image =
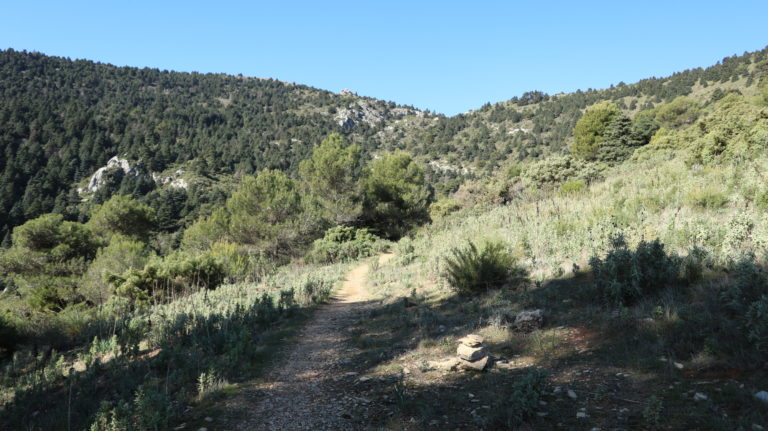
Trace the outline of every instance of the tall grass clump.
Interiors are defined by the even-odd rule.
[[[479,248],[470,241],[465,247],[453,249],[450,257],[446,258],[446,264],[445,277],[452,288],[461,295],[471,295],[507,285],[513,285],[519,283],[527,274],[523,268],[517,265],[517,261],[502,241],[490,241],[485,243]]]

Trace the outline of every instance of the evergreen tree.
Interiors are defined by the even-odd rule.
[[[365,222],[377,233],[386,238],[395,239],[399,238],[416,225],[428,220],[428,208],[433,199],[433,193],[431,188],[425,180],[425,170],[413,160],[410,154],[403,152],[387,153],[372,161],[366,169],[366,175],[363,181]]]
[[[362,209],[360,198],[358,182],[361,162],[360,154],[362,149],[356,145],[346,145],[343,138],[335,133],[330,135],[317,147],[313,151],[311,157],[300,164],[299,172],[303,187],[316,201],[320,208],[322,218],[332,226],[350,224],[356,221],[360,216]]]

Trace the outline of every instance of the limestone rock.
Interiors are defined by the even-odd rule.
[[[475,347],[479,346],[483,343],[484,339],[482,336],[475,334],[470,334],[460,339],[459,338],[459,342],[464,345],[471,347]]]
[[[473,361],[469,361],[462,359],[460,359],[461,366],[466,369],[473,370],[481,371],[485,369],[489,362],[489,356],[485,356],[480,359]]]
[[[118,168],[123,171],[123,175],[137,176],[140,175],[137,168],[131,165],[127,159],[123,159],[117,156],[110,159],[105,166],[98,169],[91,177],[86,190],[90,192],[96,192],[99,188],[103,186],[106,181],[104,177],[106,173],[109,169]]]
[[[538,329],[543,325],[543,310],[539,309],[534,310],[525,310],[516,314],[515,319],[512,325],[513,328],[519,331],[528,332]]]
[[[476,347],[471,347],[461,343],[457,349],[457,354],[459,358],[468,361],[476,361],[484,357],[487,357],[488,352],[486,346],[482,344]]]
[[[428,362],[429,367],[441,370],[446,370],[453,371],[457,368],[460,363],[460,360],[456,358],[449,358],[439,361],[432,361]]]

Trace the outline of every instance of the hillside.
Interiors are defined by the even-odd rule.
[[[11,228],[47,212],[60,213],[73,220],[87,218],[89,209],[80,204],[77,188],[83,188],[93,174],[115,156],[127,159],[139,175],[115,175],[96,199],[99,203],[117,191],[142,198],[155,209],[174,213],[167,226],[171,231],[187,225],[231,193],[231,176],[254,173],[266,168],[294,171],[315,145],[331,132],[343,133],[349,141],[360,145],[366,154],[403,148],[428,164],[428,173],[439,194],[454,191],[465,177],[482,176],[510,161],[523,160],[568,151],[573,127],[586,108],[604,100],[615,101],[624,112],[632,114],[687,95],[703,103],[733,90],[754,95],[757,72],[754,65],[766,57],[766,50],[725,58],[717,65],[680,72],[666,78],[650,78],[634,84],[620,84],[609,89],[580,91],[570,94],[548,95],[534,91],[513,99],[453,117],[436,115],[378,100],[359,97],[350,92],[339,94],[275,80],[211,74],[184,73],[123,67],[8,50],[0,53],[0,146],[3,152],[0,203],[0,238],[8,245]],[[168,192],[165,179],[179,177],[179,168],[191,181],[184,193]]]
[[[369,152],[381,147],[387,128],[411,117],[422,117],[422,112],[388,102],[359,97],[351,93],[338,94],[275,80],[211,74],[184,73],[114,66],[82,60],[75,61],[38,54],[8,50],[0,52],[0,150],[4,156],[0,161],[0,238],[6,237],[14,226],[47,212],[63,213],[76,220],[78,216],[76,184],[85,180],[115,155],[139,164],[144,177],[117,178],[111,190],[105,190],[104,195],[120,190],[141,197],[156,190],[155,202],[164,198],[149,174],[180,169],[205,177],[252,174],[266,168],[294,171],[315,145],[332,132],[341,132]],[[194,202],[187,211],[194,211],[203,202],[217,201],[203,181],[203,187],[192,187],[184,200]]]
[[[85,123],[57,122],[56,101],[43,104],[45,78],[36,79],[38,106],[6,108],[3,115],[44,114],[46,127],[14,120],[5,171],[25,170],[16,153],[54,161],[40,172],[63,172],[78,130],[101,130],[114,151],[103,156],[88,146],[93,172],[58,183],[66,193],[66,210],[20,217],[0,254],[0,428],[134,431],[152,429],[280,429],[299,420],[309,429],[667,429],[760,430],[768,426],[768,216],[768,50],[727,59],[715,66],[610,89],[551,96],[536,93],[449,119],[347,94],[339,95],[273,81],[146,71],[11,52],[4,57],[108,73],[155,77],[158,88],[117,91],[82,103],[88,88],[52,93]],[[266,149],[306,132],[283,165],[240,166],[233,155],[263,141]],[[288,117],[298,121],[265,141],[247,140],[249,119],[237,113],[252,112],[264,131]],[[160,127],[155,117],[176,125],[174,139],[153,141],[147,124]],[[216,88],[252,88],[226,102],[212,102]],[[272,106],[239,102],[247,94],[275,94]],[[165,77],[200,81],[158,90]],[[522,153],[528,138],[539,139],[535,153]],[[344,111],[352,104],[367,112],[363,117]],[[123,115],[140,115],[140,121],[124,123]],[[215,112],[227,121],[203,121]],[[30,197],[44,199],[46,193],[26,190]],[[363,119],[380,115],[383,120],[368,125]]]

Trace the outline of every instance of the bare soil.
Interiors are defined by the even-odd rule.
[[[315,312],[301,332],[296,343],[286,347],[286,351],[262,380],[246,385],[240,393],[226,402],[228,423],[209,427],[209,429],[259,430],[346,430],[361,429],[375,413],[362,388],[358,388],[359,378],[352,359],[357,350],[349,345],[350,329],[368,305],[369,296],[366,286],[369,270],[369,264],[362,264],[351,270],[342,287],[331,303],[321,307]],[[383,264],[391,258],[391,253],[379,256],[379,262]]]

